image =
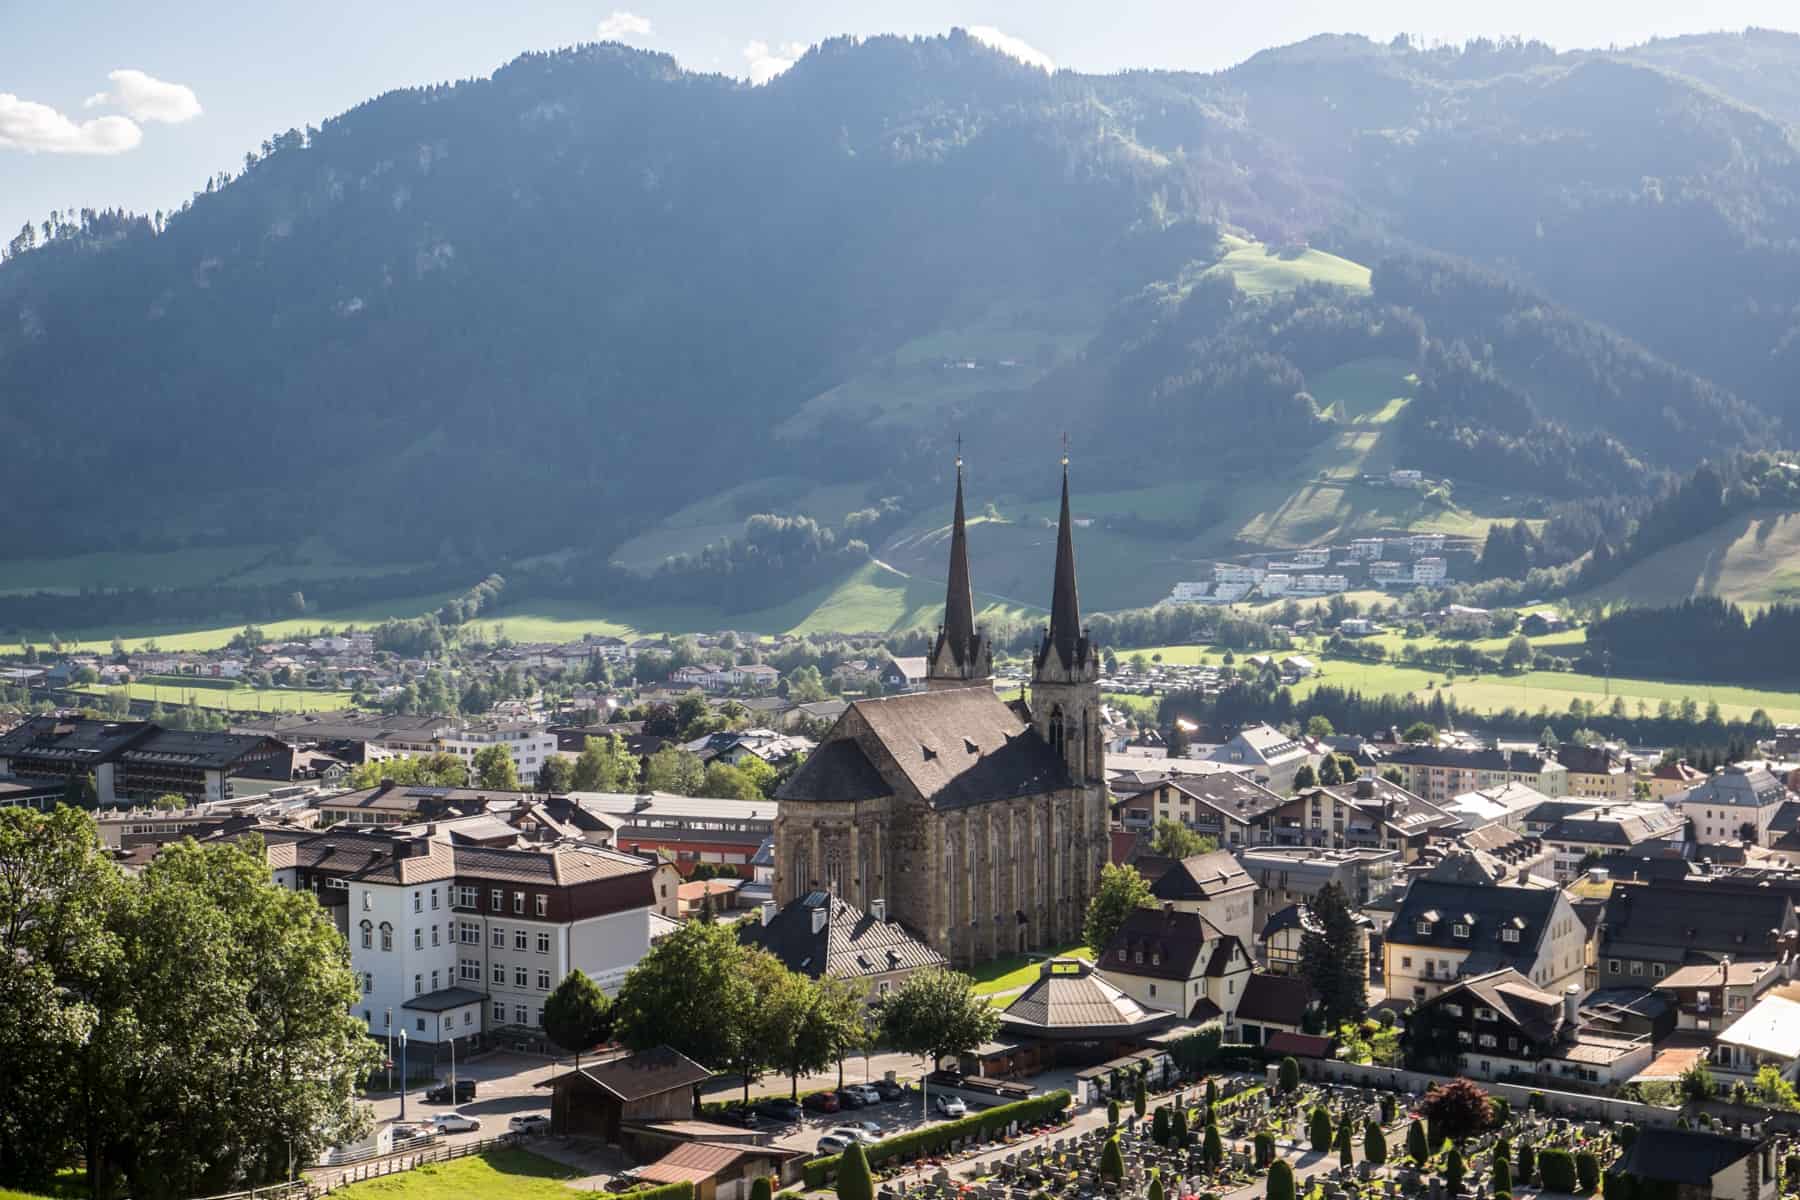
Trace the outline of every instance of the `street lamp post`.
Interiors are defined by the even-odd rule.
[[[406,1057],[407,1053],[407,1033],[402,1028],[399,1032],[400,1048],[401,1079],[400,1090],[400,1108],[399,1119],[403,1122],[406,1117],[407,1071]]]
[[[394,1056],[392,1011],[390,1006],[385,1009],[385,1019],[387,1038],[387,1045],[386,1068],[388,1091],[393,1089],[393,1062]]]
[[[449,1037],[450,1053],[450,1089],[451,1103],[455,1105],[457,1097],[456,1085],[457,1081],[455,1054],[455,1036],[452,1029]],[[449,1021],[447,1017],[444,1024],[449,1025]]]

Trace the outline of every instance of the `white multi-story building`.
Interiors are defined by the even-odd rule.
[[[1793,793],[1762,764],[1736,763],[1720,768],[1701,783],[1681,795],[1676,805],[1684,819],[1692,826],[1695,842],[1708,843],[1740,841],[1767,847],[1774,839],[1773,822],[1784,803],[1793,798]]]
[[[1368,576],[1370,581],[1379,585],[1403,581],[1406,576],[1404,565],[1396,561],[1384,560],[1369,563]]]
[[[1385,539],[1377,538],[1358,538],[1351,542],[1348,550],[1349,556],[1353,559],[1364,561],[1374,561],[1382,558],[1385,547]]]
[[[1264,576],[1261,585],[1261,590],[1264,595],[1271,596],[1279,596],[1288,594],[1294,579],[1286,573],[1270,572]]]
[[[483,750],[493,745],[504,745],[510,753],[521,785],[528,788],[534,784],[538,769],[557,749],[557,737],[533,721],[503,721],[464,725],[439,737],[431,748],[455,755],[470,763]]]
[[[1173,603],[1201,603],[1207,598],[1212,585],[1205,582],[1184,581],[1175,583],[1168,599]]]
[[[1426,584],[1442,582],[1447,576],[1447,563],[1442,557],[1427,556],[1418,558],[1413,562],[1411,575],[1414,583]]]
[[[1411,556],[1415,558],[1427,555],[1441,555],[1445,547],[1446,539],[1444,534],[1414,534],[1408,540],[1408,545]]]
[[[1267,572],[1262,568],[1226,563],[1216,563],[1214,567],[1215,582],[1219,584],[1244,584],[1253,586],[1261,582]]]
[[[655,863],[633,855],[576,843],[518,849],[452,844],[446,836],[396,836],[374,831],[345,831],[272,844],[267,852],[278,884],[312,892],[331,910],[346,938],[362,994],[352,1008],[377,1038],[405,1031],[411,1040],[439,1043],[507,1029],[535,1030],[542,1025],[544,1000],[570,970],[581,969],[610,994],[647,950],[662,920],[655,912]]]
[[[1300,566],[1310,568],[1323,567],[1329,563],[1331,553],[1329,548],[1320,547],[1302,549],[1295,551],[1292,557],[1294,562]]]

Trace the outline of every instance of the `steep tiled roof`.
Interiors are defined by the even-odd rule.
[[[851,708],[900,773],[933,808],[953,808],[1016,796],[1041,795],[1073,786],[1063,759],[985,685],[856,701]],[[803,766],[782,794],[782,799],[833,799],[806,781],[818,753]]]
[[[1532,965],[1562,894],[1552,889],[1531,889],[1439,882],[1423,878],[1414,880],[1385,936],[1389,945],[1426,946],[1469,950],[1471,962],[1492,962],[1495,966]],[[1513,942],[1502,937],[1503,929],[1516,929],[1519,938]],[[1466,928],[1467,936],[1456,936],[1458,926]]]
[[[820,891],[785,905],[766,925],[753,918],[738,925],[741,941],[768,950],[789,969],[816,978],[826,973],[845,980],[945,964],[945,958],[895,921],[879,921],[851,905]],[[829,908],[829,916],[822,929],[813,931],[813,913],[821,907]]]
[[[1310,997],[1308,985],[1301,978],[1256,972],[1246,981],[1236,1014],[1237,1020],[1256,1023],[1300,1026]]]
[[[1168,1023],[1173,1014],[1144,1007],[1107,979],[1090,964],[1076,960],[1054,960],[1045,964],[1039,978],[1002,1013],[1002,1026],[1041,1036],[1080,1036],[1086,1033],[1101,1037],[1149,1031]]]
[[[1282,805],[1287,798],[1256,783],[1245,774],[1238,772],[1216,772],[1204,775],[1185,775],[1168,779],[1166,785],[1239,821],[1249,821]]]
[[[1783,892],[1700,877],[1694,880],[1647,883],[1618,883],[1611,891],[1602,918],[1605,927],[1601,952],[1612,956],[1657,959],[1670,962],[1701,961],[1723,955],[1773,957],[1780,951],[1770,930],[1791,928],[1793,917],[1792,903]]]
[[[806,759],[804,764],[779,790],[778,799],[809,801],[856,801],[892,795],[892,790],[857,743],[850,738],[827,742]]]
[[[1129,913],[1098,960],[1102,971],[1184,981],[1201,973],[1205,965],[1201,960],[1224,935],[1198,914],[1171,910],[1141,908]]]
[[[1151,891],[1155,898],[1162,901],[1189,901],[1210,899],[1227,891],[1253,886],[1253,881],[1233,856],[1227,851],[1214,851],[1177,861],[1152,882]]]
[[[1710,1187],[1713,1176],[1756,1151],[1759,1143],[1753,1140],[1696,1130],[1658,1128],[1653,1136],[1638,1137],[1611,1169],[1639,1180]]]

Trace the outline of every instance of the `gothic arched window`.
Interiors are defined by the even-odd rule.
[[[1061,707],[1057,706],[1052,711],[1049,722],[1048,731],[1048,742],[1060,752],[1064,746],[1065,732],[1064,714]]]

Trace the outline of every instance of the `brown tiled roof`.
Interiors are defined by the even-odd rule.
[[[671,1047],[664,1045],[607,1062],[585,1067],[581,1073],[622,1101],[632,1101],[701,1083],[712,1077],[712,1072]]]
[[[1235,1016],[1241,1021],[1297,1026],[1301,1024],[1309,999],[1308,987],[1301,978],[1255,972],[1246,982]]]
[[[1179,860],[1152,883],[1151,892],[1158,900],[1173,901],[1203,900],[1214,897],[1227,890],[1253,886],[1253,881],[1229,851],[1214,851]]]
[[[659,1183],[699,1182],[713,1177],[743,1158],[789,1158],[797,1156],[800,1152],[782,1148],[740,1143],[735,1144],[695,1141],[677,1146],[656,1162],[637,1168],[634,1174],[638,1180]]]
[[[1202,956],[1212,957],[1208,949],[1225,936],[1200,915],[1187,912],[1140,908],[1128,914],[1100,957],[1099,964],[1103,970],[1115,973],[1173,980],[1186,980],[1200,973]]]
[[[976,686],[858,701],[851,707],[898,772],[931,806],[953,808],[1016,796],[1041,795],[1073,786],[1064,761],[987,686]],[[809,759],[782,793],[782,798],[811,799],[815,790],[803,782],[814,760]]]

